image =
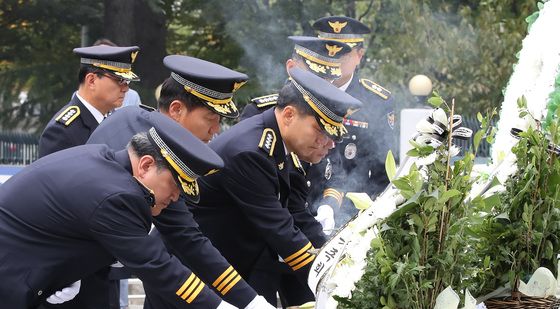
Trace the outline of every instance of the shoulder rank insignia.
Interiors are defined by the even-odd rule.
[[[72,105],[67,108],[61,113],[56,117],[55,121],[65,125],[65,126],[69,126],[80,114],[80,109],[78,106]]]
[[[291,152],[290,154],[295,168],[305,176],[306,174],[305,170],[303,167],[299,158],[295,153]]]
[[[376,94],[385,100],[386,100],[390,97],[391,92],[372,81],[367,79],[360,79],[360,83],[367,89]]]
[[[275,144],[276,144],[276,135],[273,129],[269,128],[267,128],[263,130],[263,131],[258,147],[265,151],[269,156],[273,156]]]
[[[278,94],[272,94],[264,96],[263,96],[251,99],[251,102],[255,104],[258,108],[261,108],[277,104],[278,96]]]
[[[156,111],[157,110],[153,107],[146,105],[143,104],[139,104],[139,107],[145,110],[152,112],[152,111]]]

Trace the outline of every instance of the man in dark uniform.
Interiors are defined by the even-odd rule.
[[[232,97],[236,90],[248,79],[247,75],[231,70],[220,65],[187,56],[172,55],[164,58],[164,65],[172,72],[170,77],[164,81],[158,102],[159,112],[144,108],[126,107],[115,112],[96,129],[88,140],[88,144],[106,144],[113,149],[123,149],[130,137],[151,127],[153,115],[163,114],[191,132],[203,142],[207,142],[218,132],[221,117],[238,117],[238,112]],[[161,233],[168,247],[182,262],[199,275],[201,279],[214,289],[216,293],[230,303],[240,308],[263,308],[270,307],[262,297],[257,297],[256,293],[242,278],[202,234],[183,200],[173,203],[158,216],[154,218],[154,224],[157,230],[152,231],[151,235]],[[156,293],[152,286],[145,286],[146,297],[145,308],[174,308],[172,302]]]
[[[109,112],[121,106],[130,81],[139,81],[138,77],[131,68],[137,56],[139,48],[135,46],[129,47],[118,47],[106,45],[99,45],[91,47],[75,48],[74,53],[80,56],[80,69],[78,75],[79,87],[69,103],[59,111],[47,125],[39,140],[39,158],[57,151],[76,146],[85,144],[90,135]],[[118,307],[118,282],[109,283],[106,279],[109,268],[100,271],[82,280],[82,293],[70,301],[61,300],[64,304],[48,305],[49,308],[66,309],[106,309]]]
[[[83,145],[93,131],[109,112],[121,106],[130,81],[139,81],[137,75],[132,72],[131,67],[135,60],[139,50],[138,46],[124,47],[117,47],[105,45],[94,46],[74,49],[74,53],[81,57],[81,66],[78,76],[79,86],[78,90],[73,96],[71,101],[65,106],[51,119],[42,133],[39,142],[39,157],[64,149],[79,145]]]
[[[389,182],[385,170],[385,159],[388,151],[393,150],[393,128],[395,121],[393,99],[389,91],[370,80],[360,77],[357,69],[365,53],[364,42],[364,35],[370,33],[370,29],[364,24],[352,18],[341,16],[331,16],[319,19],[313,24],[313,28],[318,31],[320,38],[335,40],[346,43],[352,47],[352,51],[341,58],[341,66],[342,76],[332,83],[362,102],[363,106],[359,111],[346,118],[344,122],[349,134],[323,162],[323,166],[313,170],[310,200],[315,202],[315,206],[319,205],[317,210],[318,216],[335,211],[337,227],[342,225],[358,212],[350,201],[344,198],[345,192],[365,192],[373,197],[383,191]]]
[[[276,267],[279,257],[305,283],[310,267],[315,255],[308,252],[313,246],[307,237],[294,225],[292,216],[287,208],[290,191],[290,172],[294,167],[291,152],[307,162],[319,162],[328,151],[317,152],[326,145],[333,145],[333,139],[339,139],[346,132],[341,120],[350,110],[359,108],[361,103],[315,75],[298,68],[290,69],[291,80],[279,92],[278,106],[239,123],[217,137],[209,144],[224,160],[226,166],[219,175],[209,175],[200,182],[201,200],[198,205],[188,203],[203,232],[251,285],[272,304],[276,303],[277,282],[280,272]]]
[[[197,177],[223,168],[223,162],[219,156],[187,131],[163,115],[159,115],[159,119],[154,119],[154,127],[133,137],[127,149],[115,152],[104,145],[86,145],[60,151],[36,161],[0,187],[0,267],[0,296],[4,308],[36,308],[53,292],[118,260],[131,270],[148,285],[179,308],[230,308],[194,274],[168,253],[160,241],[148,235],[152,222],[152,216],[156,216],[182,193],[186,199],[198,200]]]
[[[324,79],[330,81],[335,80],[341,76],[340,63],[340,58],[352,50],[347,44],[341,42],[313,37],[297,36],[288,37],[294,44],[294,49],[291,58],[286,61],[286,70],[289,71],[293,67],[298,67],[307,70]],[[289,196],[288,209],[292,215],[295,224],[311,242],[314,248],[320,248],[326,241],[326,236],[323,232],[321,226],[311,213],[307,201],[310,183],[306,177],[307,172],[309,172],[310,164],[306,162],[300,162],[294,157],[294,165],[302,167],[290,171],[290,177],[291,191]],[[302,304],[314,300],[314,295],[305,283],[301,283],[289,268],[285,265],[281,265],[283,272],[279,281],[279,295],[283,306],[288,307]],[[276,106],[278,98],[278,93],[252,99],[244,109],[241,116],[242,120]],[[327,150],[333,146],[327,146]]]
[[[337,41],[304,36],[290,36],[289,38],[294,44],[294,49],[291,58],[286,61],[286,72],[295,66],[309,71],[320,77],[330,81],[336,80],[342,76],[340,65],[340,58],[352,50],[347,44]],[[243,120],[276,106],[278,98],[278,93],[271,94],[251,99],[250,103],[246,105],[239,120]]]

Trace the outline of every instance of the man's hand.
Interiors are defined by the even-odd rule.
[[[58,291],[53,294],[46,299],[47,302],[51,304],[60,304],[68,301],[73,299],[79,292],[80,290],[81,283],[80,279],[69,286],[64,288],[60,291]]]
[[[315,216],[315,219],[321,224],[323,228],[323,232],[327,235],[331,234],[333,230],[335,225],[334,216],[334,212],[332,208],[328,205],[321,205],[317,210],[317,216]]]
[[[273,306],[266,301],[265,298],[259,295],[257,295],[244,309],[273,309],[277,308]]]

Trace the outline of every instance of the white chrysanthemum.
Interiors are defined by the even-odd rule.
[[[514,127],[524,129],[535,125],[530,117],[518,118],[517,100],[522,96],[526,97],[528,109],[538,121],[544,117],[549,94],[554,90],[554,83],[560,64],[560,41],[551,29],[560,29],[560,1],[550,1],[545,3],[543,9],[539,12],[539,16],[532,26],[527,36],[523,41],[523,47],[520,53],[520,58],[506,89],[503,102],[495,141],[492,147],[492,161],[495,166],[511,152],[511,148],[517,140],[510,135],[510,129]]]
[[[439,108],[433,111],[432,116],[433,119],[441,123],[446,127],[450,126],[449,125],[449,122],[448,117],[446,113],[443,109]]]

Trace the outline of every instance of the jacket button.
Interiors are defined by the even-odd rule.
[[[310,187],[311,186],[311,182],[309,181],[307,181],[307,186]]]
[[[39,290],[37,294],[39,296],[41,296],[43,292],[42,290]]]

